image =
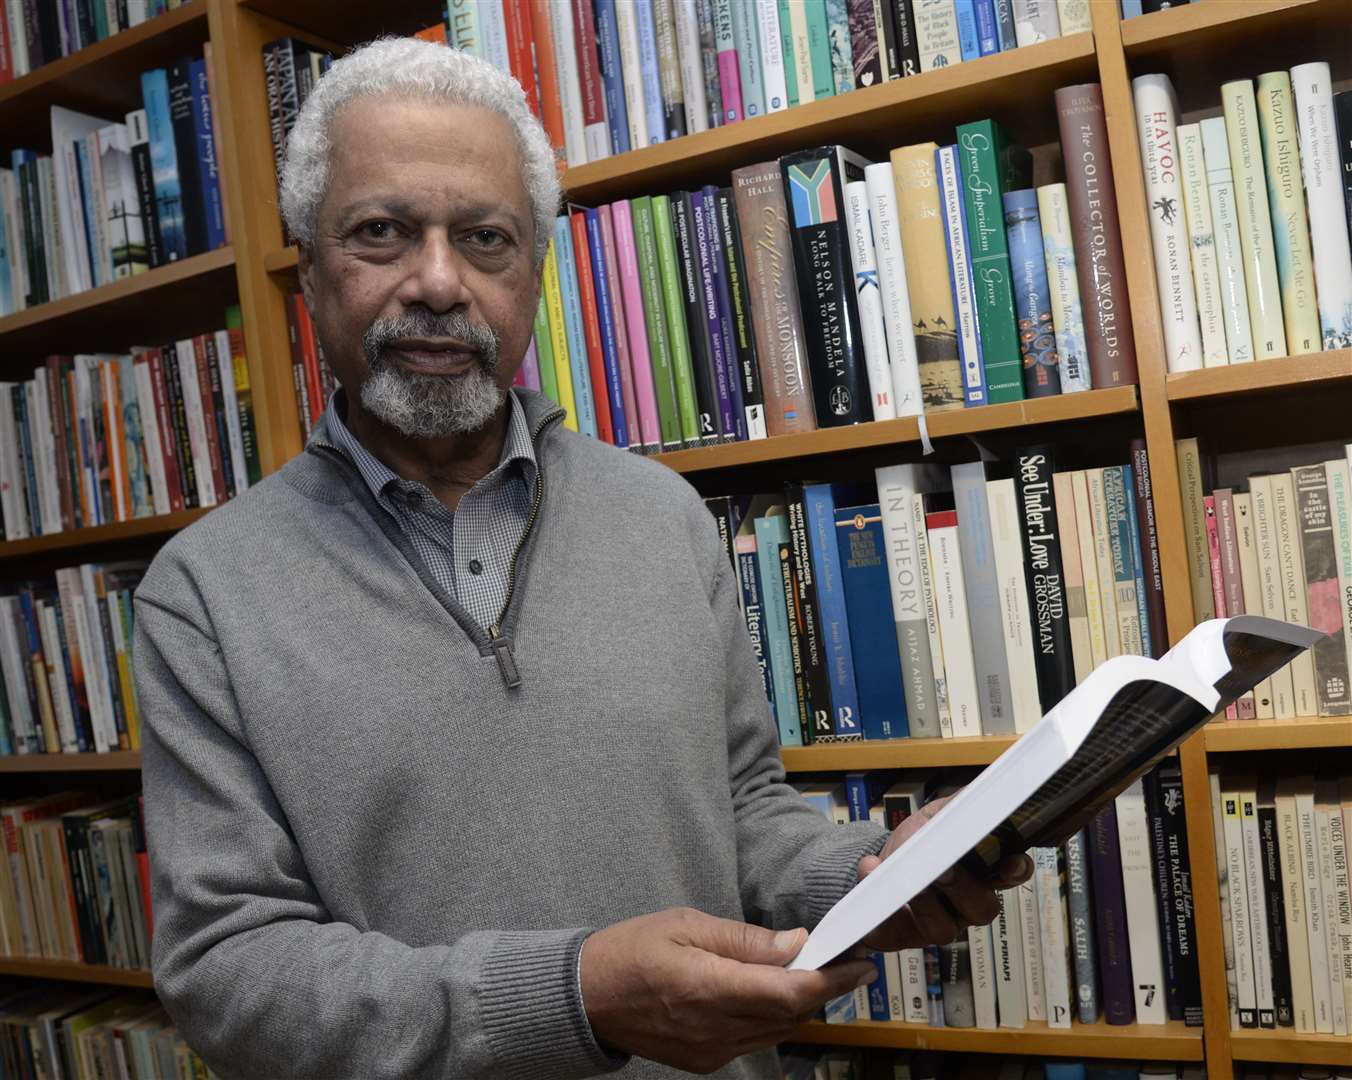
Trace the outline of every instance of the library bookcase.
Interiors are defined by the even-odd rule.
[[[1153,478],[1169,633],[1174,641],[1194,624],[1174,439],[1200,435],[1208,452],[1261,453],[1286,446],[1352,438],[1352,349],[1175,375],[1167,374],[1129,79],[1162,70],[1172,77],[1187,119],[1216,108],[1220,83],[1313,59],[1328,60],[1339,89],[1352,81],[1352,0],[1208,0],[1121,22],[1115,0],[1092,0],[1092,30],[838,96],[574,168],[565,175],[567,198],[583,205],[725,179],[731,169],[822,142],[840,142],[882,159],[891,148],[922,140],[947,141],[955,123],[993,116],[1035,154],[1038,184],[1051,181],[1042,168],[1059,157],[1053,92],[1063,84],[1101,82],[1125,252],[1131,317],[1138,351],[1139,385],[932,415],[927,422],[937,461],[970,458],[972,442],[996,453],[1038,440],[1089,466],[1123,460],[1128,438],[1145,436]],[[241,304],[263,468],[269,473],[302,449],[284,304],[296,284],[296,251],[285,246],[279,220],[261,48],[266,41],[289,34],[336,52],[380,34],[408,34],[440,18],[441,0],[189,0],[169,13],[0,87],[0,143],[47,149],[47,109],[52,104],[119,114],[139,104],[138,73],[212,42],[230,246],[1,319],[0,350],[5,378],[23,377],[46,353],[118,350],[214,328],[227,303]],[[1230,1031],[1207,773],[1214,756],[1312,752],[1352,760],[1352,719],[1311,717],[1294,721],[1215,721],[1180,748],[1205,1008],[1204,1027],[1077,1025],[1064,1032],[1033,1024],[1023,1030],[936,1029],[899,1023],[806,1024],[796,1036],[820,1044],[909,1047],[1048,1056],[1205,1062],[1212,1080],[1230,1080],[1238,1063],[1352,1064],[1352,1039],[1277,1031]],[[921,430],[912,418],[667,454],[660,458],[707,495],[763,490],[790,478],[870,479],[875,465],[921,458]],[[75,562],[146,554],[201,514],[198,510],[0,545],[4,577],[17,578]],[[1009,736],[790,748],[782,755],[791,774],[986,764],[1010,744]],[[138,753],[0,758],[0,788],[7,798],[79,782],[118,794],[140,785]],[[64,963],[0,959],[0,974],[151,987],[150,974]]]

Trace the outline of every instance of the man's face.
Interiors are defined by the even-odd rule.
[[[527,349],[538,299],[539,278],[533,267],[534,226],[513,131],[507,119],[485,108],[386,97],[357,101],[345,107],[334,121],[330,184],[319,212],[312,250],[301,252],[300,279],[324,355],[348,393],[349,410],[359,410],[412,438],[438,438],[480,429],[495,415]]]

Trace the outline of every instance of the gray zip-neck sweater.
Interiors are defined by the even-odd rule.
[[[532,517],[500,624],[483,629],[441,591],[350,464],[316,433],[305,454],[165,545],[137,592],[135,669],[143,719],[143,772],[156,927],[153,942],[155,985],[181,1033],[223,1078],[570,1078],[616,1069],[595,1044],[579,998],[576,961],[588,929],[677,905],[781,928],[814,924],[856,879],[857,859],[881,844],[876,826],[831,826],[785,785],[774,730],[736,599],[738,585],[706,508],[685,481],[663,467],[563,429],[548,399],[522,393],[541,468]],[[748,1078],[778,1075],[766,1054],[740,1059],[718,1075]],[[674,1077],[676,1071],[634,1059],[617,1076]]]

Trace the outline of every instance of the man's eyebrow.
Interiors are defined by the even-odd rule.
[[[345,227],[364,214],[373,212],[408,218],[416,218],[421,215],[417,204],[397,195],[374,195],[360,198],[340,210],[336,219],[339,227]],[[524,229],[527,222],[531,220],[530,216],[520,214],[498,202],[468,201],[454,208],[456,218],[462,221],[476,222],[501,217],[508,219],[519,229]]]

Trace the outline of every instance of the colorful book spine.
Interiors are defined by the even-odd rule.
[[[612,309],[616,350],[628,437],[628,448],[640,451],[644,445],[640,422],[640,414],[633,373],[633,364],[629,343],[619,256],[615,241],[613,213],[611,206],[603,205],[598,210],[606,273]]]
[[[1298,524],[1309,625],[1327,635],[1311,648],[1319,716],[1343,716],[1352,714],[1352,682],[1349,678],[1349,662],[1342,607],[1348,601],[1340,596],[1336,539],[1326,471],[1323,463],[1293,468],[1294,502],[1292,510]]]
[[[1024,549],[1030,609],[1033,621],[1039,692],[1044,711],[1050,709],[1075,686],[1069,629],[1069,613],[1065,604],[1064,579],[1051,477],[1054,470],[1049,449],[1038,447],[1017,453],[1015,460],[1015,481],[1024,536]]]
[[[737,343],[736,320],[719,213],[720,189],[712,185],[707,185],[702,189],[707,238],[710,249],[709,273],[718,309],[718,329],[722,337],[723,353],[727,363],[726,376],[735,430],[729,433],[736,440],[746,440],[749,435]]]
[[[735,414],[732,387],[732,369],[734,361],[729,355],[728,342],[722,323],[715,258],[717,251],[715,236],[716,210],[703,191],[692,192],[692,204],[699,269],[697,280],[701,286],[704,315],[709,335],[710,351],[718,411],[718,433],[726,439],[736,439],[739,419]]]
[[[836,537],[835,506],[830,484],[810,484],[803,487],[803,498],[808,537],[809,552],[816,578],[819,620],[824,656],[830,680],[834,733],[838,741],[852,741],[864,737],[860,708],[842,574],[839,545]]]
[[[800,481],[785,484],[785,501],[789,530],[793,601],[790,611],[797,625],[814,742],[839,742],[832,698],[832,674],[827,661],[827,644],[824,638],[816,568],[811,557],[810,530],[807,520],[804,485]]]
[[[995,0],[975,0],[974,9],[977,36],[980,56],[990,55],[1000,51],[1000,33],[995,8]]]
[[[752,118],[765,114],[765,97],[761,63],[758,18],[754,5],[734,2],[730,5],[734,45],[736,52],[740,87],[745,118]]]
[[[582,320],[588,365],[588,382],[589,400],[592,404],[598,438],[613,445],[617,444],[612,419],[606,373],[607,368],[600,324],[600,315],[592,269],[591,256],[585,212],[578,210],[569,214],[579,304]]]
[[[723,110],[723,119],[725,123],[737,122],[745,117],[732,11],[734,0],[712,0],[716,52]]]
[[[630,203],[625,199],[612,204],[613,229],[621,283],[635,400],[639,418],[641,442],[645,453],[657,453],[663,444],[648,340],[648,336]]]
[[[538,117],[541,113],[541,103],[535,68],[535,38],[531,6],[525,3],[513,3],[504,6],[510,72],[522,86],[530,111]]]
[[[782,64],[785,96],[785,108],[800,104],[799,76],[799,64],[795,53],[794,22],[789,0],[776,0],[775,4],[777,25],[779,33],[779,46]]]
[[[865,166],[867,204],[861,218],[863,239],[869,239],[870,228],[881,305],[887,355],[889,360],[892,401],[896,416],[919,416],[924,408],[921,375],[897,202],[897,183],[890,161]]]
[[[1048,280],[1053,326],[1059,363],[1062,393],[1070,393],[1090,389],[1092,385],[1085,338],[1082,309],[1078,287],[1074,243],[1070,223],[1067,193],[1065,184],[1050,184],[1036,189],[1045,267]]]
[[[215,150],[213,103],[210,96],[206,62],[197,58],[188,65],[192,94],[192,119],[196,138],[198,165],[198,191],[205,213],[206,237],[205,250],[214,250],[227,242],[225,216]]]
[[[662,448],[666,450],[677,449],[682,445],[680,417],[677,405],[671,350],[664,307],[650,197],[644,196],[630,200],[630,205],[647,333],[653,385],[656,397]]]
[[[605,87],[600,68],[597,28],[592,0],[570,0],[578,70],[585,150],[588,161],[600,160],[613,153],[606,113]],[[491,25],[501,25],[503,50],[505,55],[505,24],[500,4],[491,5],[495,10]],[[500,34],[489,33],[481,13],[481,25],[485,25],[485,47],[491,54]]]
[[[959,48],[962,61],[967,62],[978,58],[982,55],[977,25],[976,0],[953,0],[958,33]]]
[[[748,439],[759,439],[767,436],[763,385],[755,337],[750,314],[750,295],[739,225],[730,188],[721,188],[716,193],[717,236],[722,258],[720,269],[724,272],[731,311],[729,325],[734,353],[736,357],[735,380],[740,409]]]
[[[1228,362],[1232,364],[1252,361],[1254,356],[1239,220],[1225,122],[1221,116],[1202,120],[1199,125],[1207,178],[1208,198],[1212,219]]]
[[[577,46],[577,35],[570,1],[549,4],[549,16],[552,26],[552,40],[558,92],[564,126],[565,146],[570,167],[588,162],[586,128]]]
[[[880,84],[884,79],[884,67],[885,59],[881,52],[877,21],[878,13],[872,0],[847,0],[847,15],[850,32],[851,54],[855,88],[864,88]]]
[[[623,449],[629,446],[629,425],[625,407],[617,338],[617,311],[611,291],[599,211],[593,208],[585,211],[585,225],[599,325],[601,351],[604,363],[604,382],[595,385],[605,385],[614,444]]]
[[[1181,124],[1176,130],[1182,200],[1190,252],[1202,346],[1202,362],[1204,367],[1222,366],[1228,363],[1228,354],[1220,270],[1217,255],[1201,129],[1200,124]]]
[[[1061,393],[1059,360],[1037,203],[1037,193],[1031,188],[1005,193],[1003,198],[1004,218],[1013,277],[1019,341],[1023,364],[1024,391],[1027,397],[1044,397]]]
[[[766,631],[766,604],[758,563],[754,522],[744,522],[733,537],[736,566],[741,587],[741,608],[761,676],[762,687],[773,715],[775,709],[775,687],[772,669],[770,645]]]
[[[681,273],[682,294],[691,356],[692,374],[698,412],[698,433],[702,445],[711,445],[721,440],[716,376],[713,369],[712,342],[704,307],[703,291],[691,193],[679,192],[672,196],[672,213]]]
[[[781,513],[756,518],[754,524],[766,627],[765,634],[769,642],[770,668],[774,686],[774,711],[781,746],[802,746],[804,729],[800,722],[798,700],[795,689],[789,639],[788,616],[784,592],[780,586],[781,572],[778,555],[780,545],[788,543],[787,518]]]
[[[611,146],[617,155],[631,150],[627,104],[625,96],[616,10],[616,0],[595,0],[594,14],[599,56],[599,66],[604,94],[605,111]]]
[[[663,306],[666,319],[681,443],[688,446],[697,446],[700,442],[700,420],[694,386],[691,353],[681,289],[681,276],[677,263],[676,240],[673,227],[671,200],[667,195],[652,197],[652,215]]]
[[[142,97],[145,107],[154,180],[155,214],[165,259],[171,261],[187,257],[188,246],[173,129],[170,117],[168,74],[164,69],[155,69],[141,73]]]
[[[893,402],[886,330],[884,326],[878,269],[875,259],[870,225],[867,186],[864,181],[856,181],[845,185],[849,245],[858,307],[862,341],[872,405],[872,418],[876,420],[894,419],[897,415]]]
[[[828,42],[835,94],[848,93],[854,89],[854,74],[846,0],[824,0],[827,23]]]
[[[565,411],[564,425],[575,431],[579,430],[573,387],[568,343],[564,317],[564,307],[561,293],[557,246],[552,242],[547,252],[542,274],[542,294],[548,318],[550,350],[553,357],[555,399]]]
[[[654,0],[635,0],[640,69],[646,127],[646,137],[641,145],[654,145],[665,141],[666,133],[656,27],[654,15]]]
[[[816,99],[812,70],[811,45],[808,32],[807,5],[796,0],[778,0],[781,29],[787,27],[787,36],[785,49],[786,63],[786,79],[792,104],[808,103]],[[792,69],[792,80],[788,80],[788,71]]]
[[[801,5],[805,12],[806,30],[810,61],[810,68],[814,100],[832,97],[837,93],[830,34],[830,17],[824,0],[822,3]]]
[[[578,429],[582,434],[598,437],[598,429],[590,381],[590,358],[588,352],[578,282],[577,264],[573,251],[571,224],[567,215],[562,215],[555,219],[555,248],[558,254],[558,274],[563,310],[574,405],[577,411]]]
[[[935,154],[945,232],[955,325],[963,379],[962,385],[964,404],[969,407],[988,403],[987,388],[982,361],[982,344],[976,311],[971,267],[968,251],[967,219],[963,203],[964,197],[957,150],[955,145],[936,149]]]

